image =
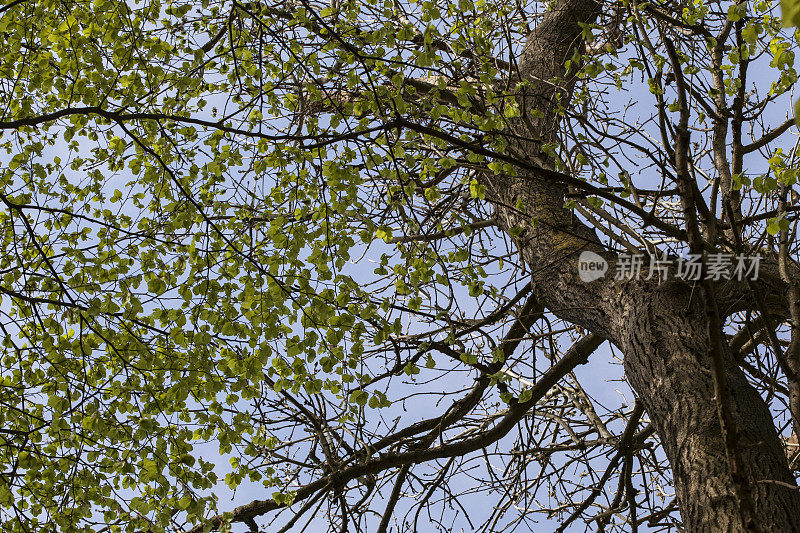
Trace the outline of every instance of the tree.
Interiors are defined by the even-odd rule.
[[[0,258],[3,346],[0,389],[0,515],[7,531],[193,531],[261,526],[289,531],[315,519],[340,532],[448,528],[457,519],[477,530],[528,529],[546,517],[563,530],[799,531],[800,498],[789,436],[800,434],[800,266],[797,261],[797,161],[789,110],[798,33],[782,28],[776,2],[558,0],[547,4],[497,1],[297,0],[242,2],[13,1],[0,8],[2,108],[2,251]],[[604,385],[575,371],[590,359],[610,377],[619,359],[636,400],[605,407],[591,398]],[[234,508],[218,498],[220,484],[248,491],[251,502]],[[220,480],[216,452],[232,465]]]

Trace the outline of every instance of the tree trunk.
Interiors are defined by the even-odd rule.
[[[671,466],[680,509],[687,531],[744,531],[719,422],[710,367],[706,318],[702,303],[698,301],[696,290],[693,302],[688,288],[631,299],[624,326],[617,341],[625,356],[624,364],[628,380],[641,399],[660,437]],[[753,492],[757,522],[764,531],[800,531],[800,491],[791,487],[795,484],[767,406],[735,363],[730,351],[726,351],[726,372],[731,390],[733,416],[739,430],[738,445]]]
[[[708,331],[700,289],[678,280],[659,285],[654,281],[618,281],[613,278],[615,255],[604,251],[594,232],[563,207],[566,186],[554,179],[548,158],[539,152],[540,143],[555,141],[559,118],[557,102],[567,105],[573,84],[563,65],[577,47],[583,47],[581,23],[593,23],[601,7],[593,0],[563,0],[545,16],[529,37],[519,62],[522,81],[517,97],[524,116],[512,126],[513,135],[508,137],[510,148],[527,158],[527,167],[519,169],[517,176],[497,175],[485,177],[490,197],[496,202],[501,226],[511,234],[533,272],[535,293],[555,315],[610,340],[624,352],[627,377],[656,427],[671,465],[682,518],[687,531],[743,531],[743,523],[719,422],[710,365]],[[753,492],[756,519],[765,532],[800,531],[800,495],[790,471],[769,410],[726,349],[726,372],[731,389],[733,417],[739,430],[738,445]],[[591,250],[609,260],[611,276],[589,283],[580,282],[576,260],[582,250]],[[733,287],[720,292],[742,295],[743,287]],[[543,171],[530,170],[538,165]]]

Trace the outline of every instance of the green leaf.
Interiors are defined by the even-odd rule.
[[[25,161],[25,157],[21,154],[15,154],[9,163],[9,167],[11,170],[15,170],[20,167],[23,162]]]
[[[366,391],[358,389],[351,392],[349,400],[352,403],[354,403],[362,407],[366,405],[369,399],[369,395]]]
[[[481,199],[482,201],[485,197],[486,187],[479,183],[477,179],[472,179],[470,182],[470,193],[472,198]]]
[[[381,227],[376,230],[376,236],[383,240],[387,243],[391,242],[393,236],[392,229],[388,227]]]
[[[740,20],[746,15],[746,11],[747,7],[746,3],[736,3],[738,4],[731,5],[728,10],[727,15],[728,20],[735,22]]]
[[[785,218],[785,213],[776,217],[770,218],[768,223],[767,230],[769,234],[774,236],[778,234],[782,231],[787,230],[789,226],[789,222]]]
[[[750,44],[755,44],[758,38],[760,31],[760,25],[753,23],[749,23],[743,28],[742,32],[742,36],[745,41]]]
[[[524,403],[528,401],[532,398],[532,391],[530,388],[526,388],[521,391],[521,392],[518,399],[520,403]]]
[[[403,370],[406,375],[411,376],[419,374],[421,372],[420,368],[412,363],[411,364],[410,362],[405,365]]]

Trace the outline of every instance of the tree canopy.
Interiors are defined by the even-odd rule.
[[[800,8],[772,1],[430,0],[201,0],[13,0],[0,8],[0,338],[0,524],[8,532],[271,530],[399,531],[426,530],[525,531],[541,527],[563,531],[790,531],[800,527],[796,442],[800,426],[800,265],[797,261],[798,155],[792,105],[799,32],[783,25],[800,23]],[[605,275],[586,281],[578,261],[587,253],[606,267]],[[688,255],[697,258],[700,277],[688,280],[675,274]],[[730,273],[737,260],[749,260],[749,275]],[[624,268],[642,256],[642,277]]]

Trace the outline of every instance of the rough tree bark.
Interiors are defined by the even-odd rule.
[[[496,175],[484,177],[491,197],[497,204],[502,226],[513,235],[533,273],[535,292],[551,312],[611,341],[624,353],[627,378],[642,401],[659,434],[672,468],[682,517],[687,531],[745,531],[718,416],[710,365],[708,325],[700,290],[681,280],[658,284],[642,280],[618,281],[611,276],[587,284],[579,280],[576,261],[581,250],[591,250],[607,258],[613,271],[616,258],[604,250],[594,233],[563,207],[567,186],[547,175],[552,166],[538,148],[541,142],[553,142],[559,122],[558,103],[567,103],[573,86],[563,65],[583,43],[581,24],[594,22],[601,6],[593,0],[563,0],[545,17],[529,37],[519,61],[521,119],[512,124],[509,147],[530,162],[530,167],[519,169],[516,176]],[[752,493],[755,520],[763,531],[800,531],[800,497],[767,406],[746,380],[727,347],[723,348],[724,363],[733,401],[732,415],[738,429],[738,448]],[[720,289],[720,306],[723,316],[741,308],[745,285],[732,282]]]

